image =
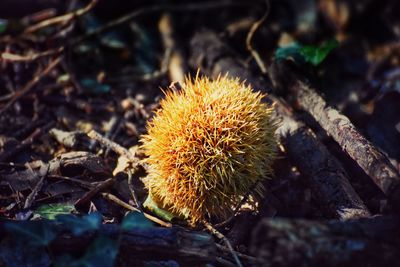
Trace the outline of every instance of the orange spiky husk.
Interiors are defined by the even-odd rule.
[[[253,92],[251,88],[238,80],[223,76],[213,81],[203,77],[196,77],[193,81],[188,77],[182,86],[182,90],[178,92],[167,92],[165,98],[161,102],[161,107],[147,126],[148,133],[141,138],[143,149],[148,157],[144,160],[149,166],[148,175],[144,180],[145,185],[153,196],[159,201],[161,206],[167,207],[174,213],[188,217],[195,223],[207,217],[214,216],[224,219],[232,210],[232,206],[236,205],[242,196],[246,194],[253,185],[271,175],[271,164],[275,157],[276,142],[274,136],[276,124],[271,118],[272,107],[262,102],[263,95],[258,92]],[[259,189],[253,194],[262,194]]]

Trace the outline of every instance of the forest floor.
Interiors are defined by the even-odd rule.
[[[0,9],[0,266],[206,266],[360,266],[376,266],[384,264],[399,265],[400,234],[398,213],[400,206],[400,4],[397,0],[376,1],[315,0],[253,1],[115,1],[1,0]],[[268,101],[275,102],[275,117],[280,123],[276,134],[279,145],[279,156],[273,164],[274,177],[265,182],[266,193],[263,199],[249,200],[246,195],[225,222],[209,217],[209,224],[192,227],[184,222],[166,218],[143,207],[148,193],[141,180],[147,175],[139,140],[165,92],[197,74],[215,78],[220,74],[239,79],[266,94]]]

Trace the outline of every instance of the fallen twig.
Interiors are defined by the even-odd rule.
[[[71,177],[56,175],[49,175],[46,177],[50,178],[63,180],[72,182],[76,183],[85,188],[89,189],[93,188],[93,187],[92,183],[89,182],[82,179],[78,179],[77,177]],[[78,177],[80,177],[79,175]]]
[[[36,75],[35,75],[33,79],[25,85],[22,89],[17,91],[14,95],[0,111],[0,115],[6,111],[9,108],[20,98],[29,92],[42,78],[46,76],[60,63],[61,59],[60,57],[55,58],[57,59],[52,60],[48,66],[42,71]]]
[[[252,43],[252,39],[255,33],[260,26],[267,18],[269,14],[270,10],[270,4],[269,0],[266,0],[266,10],[263,16],[251,26],[246,38],[246,46],[258,65],[263,74],[267,73],[267,69],[265,65],[258,52],[253,48]]]
[[[42,167],[47,169],[40,179],[39,180],[31,192],[26,199],[25,203],[24,204],[24,209],[27,209],[31,207],[38,193],[42,188],[44,183],[44,179],[46,178],[49,168],[49,165],[42,165],[44,166]]]
[[[204,226],[214,235],[223,241],[232,255],[237,265],[237,266],[242,267],[244,267],[243,266],[238,256],[236,251],[233,248],[229,240],[221,233],[217,230],[209,223],[205,221],[203,221]]]
[[[0,162],[3,162],[7,160],[14,155],[18,153],[30,145],[41,135],[54,124],[51,121],[50,123],[41,128],[37,128],[34,132],[25,139],[17,146],[11,150],[5,151],[1,154],[0,155]]]
[[[128,186],[134,202],[137,208],[141,213],[143,211],[142,210],[137,197],[135,193],[134,189],[132,185],[132,176],[136,171],[139,165],[139,161],[137,157],[128,150],[116,143],[107,138],[102,136],[98,133],[93,130],[88,133],[89,138],[90,137],[99,142],[108,148],[111,149],[122,156],[124,156],[131,161],[131,163],[128,172]]]
[[[247,201],[249,197],[253,191],[259,184],[259,182],[256,182],[242,198],[233,211],[232,215],[227,219],[219,223],[214,225],[217,228],[223,227],[223,226],[227,225],[232,222],[238,213],[240,209]]]
[[[133,164],[133,169],[138,163],[138,158],[127,149],[114,142],[98,133],[97,131],[91,130],[87,135],[91,138],[97,141],[108,148],[109,148],[115,152],[122,156],[124,156],[130,160]]]
[[[31,33],[36,31],[45,27],[48,27],[55,24],[64,23],[68,23],[74,19],[75,18],[83,15],[90,11],[96,4],[98,0],[91,0],[89,4],[83,8],[72,12],[70,13],[55,17],[42,21],[34,25],[30,26],[25,29],[24,33]]]
[[[128,170],[128,187],[130,192],[135,205],[141,212],[143,212],[140,204],[136,195],[132,182],[132,178],[133,174],[131,170]]]
[[[109,178],[93,187],[74,203],[75,206],[77,207],[81,207],[83,206],[90,201],[91,198],[101,191],[113,185],[115,181],[115,179],[113,178]]]
[[[20,55],[7,52],[5,52],[1,53],[0,58],[1,61],[20,62],[29,62],[34,61],[40,58],[57,55],[59,55],[64,51],[64,47],[59,47],[59,48],[46,51],[42,52],[29,53],[25,55]]]
[[[236,253],[238,256],[239,257],[246,261],[250,263],[254,263],[253,264],[257,262],[257,259],[254,257],[241,253],[236,251]],[[224,246],[217,244],[216,243],[217,248],[222,251],[225,252],[230,253],[230,250]]]
[[[115,196],[109,193],[101,193],[102,196],[107,199],[131,211],[136,211],[141,212],[139,209],[121,200]],[[150,220],[156,223],[165,227],[172,227],[172,224],[170,223],[165,222],[158,218],[147,213],[143,212],[143,215]]]
[[[311,114],[321,126],[349,155],[365,172],[392,201],[395,206],[400,206],[400,177],[395,167],[393,167],[388,158],[361,134],[348,118],[332,107],[328,105],[324,99],[314,90],[302,81],[296,80],[290,88],[301,108],[305,110]]]

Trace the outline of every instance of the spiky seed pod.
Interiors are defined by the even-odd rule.
[[[271,164],[275,157],[275,151],[276,143],[274,137],[276,126],[271,117],[272,108],[266,104],[262,102],[263,95],[255,92],[248,86],[236,79],[229,78],[225,76],[212,81],[207,78],[186,79],[180,92],[169,91],[161,102],[161,107],[147,126],[148,133],[141,138],[143,149],[148,157],[145,161],[149,165],[148,176],[144,182],[149,191],[162,207],[166,207],[176,214],[190,217],[193,223],[210,216],[225,217],[232,212],[232,208],[249,189],[259,181],[271,175]]]

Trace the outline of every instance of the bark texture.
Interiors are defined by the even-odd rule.
[[[78,254],[84,252],[95,238],[99,236],[105,236],[113,240],[120,240],[120,244],[118,252],[118,261],[124,261],[124,266],[133,266],[125,263],[136,262],[142,260],[175,260],[185,264],[196,263],[196,264],[214,262],[216,258],[216,247],[213,237],[205,233],[201,232],[189,231],[183,228],[176,227],[170,228],[153,227],[149,228],[136,228],[129,231],[124,231],[120,229],[119,225],[111,224],[102,225],[95,233],[76,236],[69,233],[55,223],[49,223],[48,227],[57,228],[57,236],[55,240],[50,243],[49,248],[53,254],[57,255],[68,254]],[[4,249],[10,249],[9,255],[13,255],[12,251],[18,247],[12,242],[15,237],[6,230],[4,223],[0,223],[0,246]],[[12,223],[16,225],[17,221]]]
[[[300,81],[295,81],[290,89],[296,94],[296,99],[300,107],[312,115],[321,126],[348,154],[373,180],[378,187],[385,193],[397,208],[400,204],[400,177],[395,167],[393,167],[388,158],[377,148],[362,135],[349,119],[334,108],[328,105],[324,99],[314,90],[305,83]]]

